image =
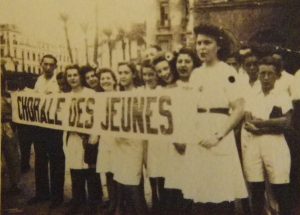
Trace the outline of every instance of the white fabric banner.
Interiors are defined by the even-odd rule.
[[[170,141],[181,140],[184,136],[185,142],[187,137],[193,134],[193,123],[197,109],[194,94],[185,90],[178,89],[162,90],[149,91],[139,90],[128,92],[100,93],[93,93],[88,95],[80,96],[70,93],[51,94],[47,95],[30,92],[20,92],[12,93],[12,99],[13,121],[18,123],[37,126],[54,129],[73,131],[100,135],[104,133],[112,135],[133,138],[165,138]]]

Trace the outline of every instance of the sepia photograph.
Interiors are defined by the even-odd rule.
[[[276,215],[300,215],[300,0],[0,0],[0,62],[1,86],[1,215]]]

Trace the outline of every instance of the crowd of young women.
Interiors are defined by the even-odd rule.
[[[192,90],[197,93],[196,102],[197,103],[195,125],[198,131],[188,142],[171,143],[160,141],[150,141],[141,137],[140,139],[117,137],[105,134],[99,136],[82,134],[75,132],[65,132],[64,139],[64,145],[66,160],[66,166],[71,170],[72,186],[72,203],[68,213],[73,214],[77,212],[82,204],[86,202],[85,182],[87,181],[88,201],[91,206],[95,206],[102,197],[101,185],[99,173],[105,174],[109,199],[108,213],[149,214],[144,194],[144,181],[149,179],[151,187],[152,201],[151,213],[156,214],[206,214],[231,215],[235,213],[234,200],[239,199],[248,199],[248,193],[234,135],[234,130],[244,117],[244,101],[239,82],[240,78],[236,70],[224,62],[230,54],[230,45],[225,33],[218,27],[206,25],[201,25],[194,29],[196,36],[196,52],[188,48],[182,48],[172,56],[159,51],[155,55],[143,60],[138,70],[135,64],[127,62],[119,63],[117,70],[113,71],[108,68],[95,69],[88,66],[83,67],[73,66],[67,67],[64,74],[64,81],[60,82],[61,90],[71,94],[78,94],[89,95],[97,93],[131,91],[137,90],[142,91],[171,88],[180,88],[184,90]],[[90,213],[95,212],[95,207],[91,207]],[[281,214],[288,214],[279,208]]]

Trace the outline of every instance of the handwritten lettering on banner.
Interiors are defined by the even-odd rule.
[[[12,94],[13,121],[17,123],[32,125],[48,128],[98,134],[107,134],[126,137],[137,138],[168,138],[175,139],[192,128],[191,120],[196,112],[192,94],[179,90],[158,90],[156,91],[138,91],[126,92],[104,93],[97,93],[86,95],[79,95],[68,93],[44,95],[30,92],[20,92]]]

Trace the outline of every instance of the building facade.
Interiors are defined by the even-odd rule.
[[[163,49],[168,50],[176,49],[177,44],[189,45],[193,45],[193,30],[194,26],[203,23],[212,24],[223,27],[230,35],[235,42],[239,44],[258,39],[262,34],[266,41],[294,49],[300,50],[300,21],[298,11],[300,2],[296,0],[288,0],[284,1],[280,0],[157,0],[152,2],[152,6],[149,10],[154,12],[149,13],[147,20],[147,44],[159,44]]]
[[[177,49],[177,47],[183,44],[185,45],[189,45],[192,34],[193,26],[193,7],[194,5],[193,0],[157,0],[152,2],[151,8],[149,8],[149,13],[147,16],[147,44],[153,45],[156,44],[161,46],[163,50],[172,50]]]
[[[296,48],[300,48],[300,38],[299,40],[300,32],[300,22],[297,6],[298,5],[297,1],[291,0],[284,1],[280,0],[195,0],[194,5],[194,24],[207,23],[214,24],[222,27],[232,33],[236,38],[239,41],[245,42],[259,39],[259,35],[265,35],[266,40],[279,45]]]
[[[63,71],[66,65],[70,64],[70,60],[67,51],[67,49],[63,46],[51,44],[45,42],[37,41],[31,39],[25,35],[19,30],[17,26],[8,24],[3,24],[5,25],[0,25],[0,61],[2,65],[4,65],[7,71],[14,72],[36,74],[36,75],[41,73],[40,65],[40,61],[43,55],[48,54],[52,54],[57,58],[58,62],[58,71]]]

